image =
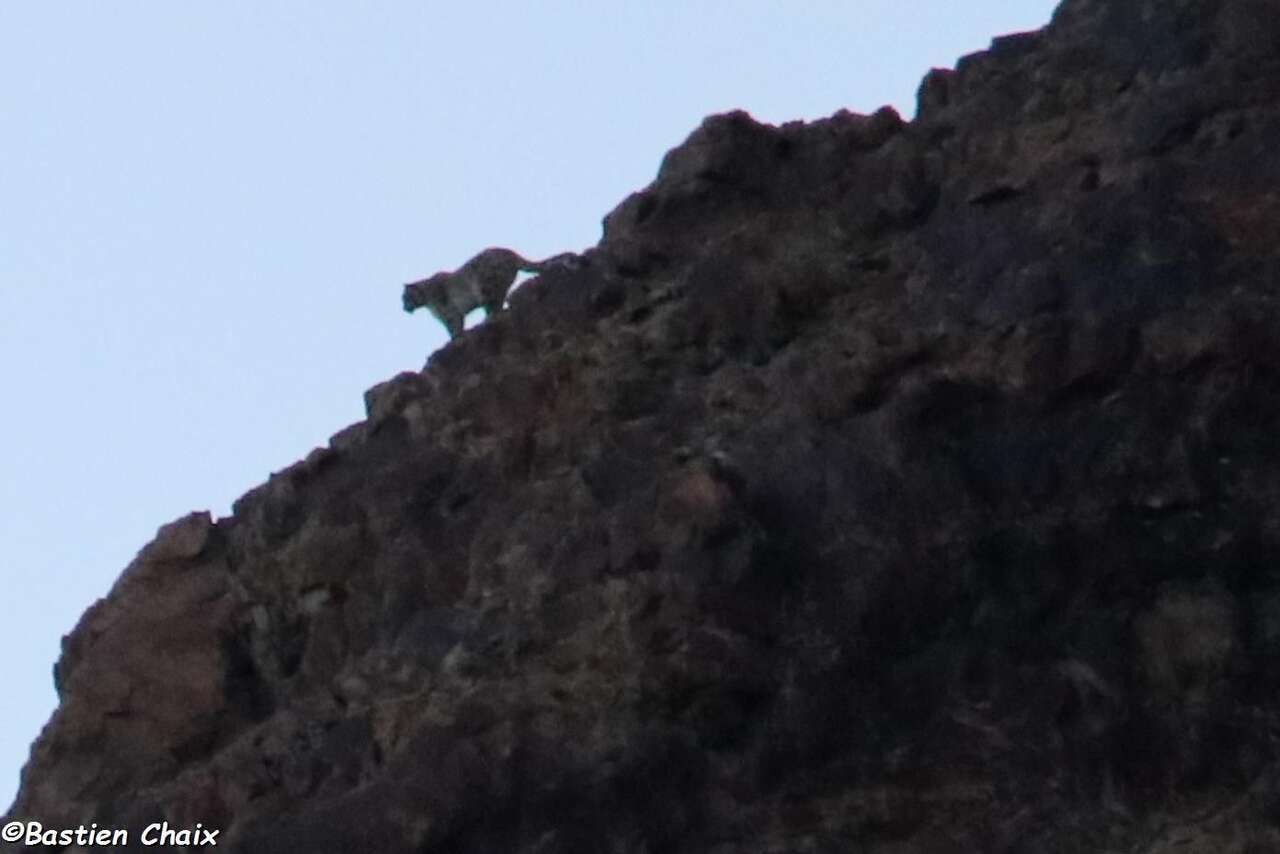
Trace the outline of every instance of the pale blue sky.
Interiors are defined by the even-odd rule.
[[[819,118],[842,108],[868,113],[888,102],[910,119],[918,81],[931,66],[949,66],[998,34],[1043,26],[1055,5],[1045,0],[802,2],[658,0],[620,4],[599,2],[473,3],[224,0],[214,3],[27,1],[0,4],[0,372],[7,402],[0,420],[0,724],[0,809],[10,803],[29,746],[55,705],[50,672],[62,637],[162,524],[197,508],[225,516],[235,498],[363,415],[362,391],[402,370],[419,368],[445,336],[430,316],[401,312],[400,283],[460,264],[480,248],[498,243],[536,257],[595,244],[602,215],[653,177],[660,159],[708,114],[742,107],[764,122]]]

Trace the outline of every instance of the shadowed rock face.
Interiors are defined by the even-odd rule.
[[[1010,36],[923,81],[915,122],[885,111],[771,128],[738,113],[710,118],[664,160],[658,179],[607,216],[600,246],[518,290],[506,312],[367,395],[369,417],[242,498],[228,520],[195,515],[166,527],[70,634],[56,672],[63,703],[36,743],[12,814],[52,826],[176,824],[221,827],[218,850],[241,852],[1013,852],[1259,852],[1279,850],[1280,528],[1280,13],[1263,0],[1067,0],[1046,31]]]

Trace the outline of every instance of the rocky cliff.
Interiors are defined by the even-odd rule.
[[[716,852],[1160,852],[1257,854],[1280,850],[1280,444],[1280,13],[1272,0],[1067,0],[1044,31],[1010,36],[924,79],[914,122],[886,110],[771,128],[740,113],[711,117],[663,160],[657,180],[609,213],[600,245],[515,292],[510,309],[367,395],[368,417],[242,498],[225,520],[197,513],[165,526],[68,637],[56,673],[62,704],[35,744],[12,815],[54,828],[90,825],[138,830],[152,822],[219,829],[218,849],[237,852]]]

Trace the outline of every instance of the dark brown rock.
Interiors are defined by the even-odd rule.
[[[220,850],[437,852],[1248,852],[1279,851],[1280,459],[1274,434],[1280,419],[1280,16],[1263,0],[1066,0],[1045,31],[1008,36],[921,83],[919,118],[907,124],[890,110],[770,128],[739,112],[710,118],[664,160],[656,180],[609,213],[601,246],[549,269],[513,294],[512,308],[365,396],[369,417],[242,498],[227,521],[193,515],[165,528],[70,634],[56,672],[63,703],[34,747],[13,814],[56,826],[202,822],[221,828]]]

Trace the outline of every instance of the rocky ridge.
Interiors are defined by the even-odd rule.
[[[1013,35],[924,78],[913,122],[887,109],[771,128],[739,113],[711,117],[663,160],[656,180],[608,214],[599,246],[514,292],[510,309],[367,395],[368,417],[239,500],[226,520],[195,513],[164,527],[68,637],[55,673],[62,703],[34,746],[11,817],[134,828],[156,821],[221,828],[218,849],[239,852],[970,852],[1259,852],[1279,850],[1280,460],[1272,435],[1280,413],[1280,17],[1266,0],[1066,0],[1043,31]]]

